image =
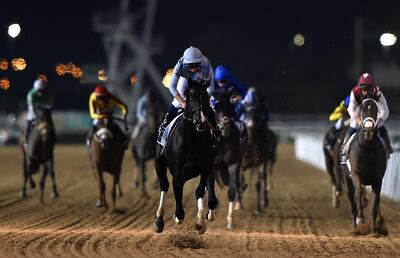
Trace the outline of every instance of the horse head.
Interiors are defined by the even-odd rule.
[[[373,138],[377,133],[377,122],[378,110],[378,106],[377,102],[373,99],[367,98],[362,102],[361,109],[361,120],[362,118],[361,130],[363,137],[366,140],[372,140]]]
[[[36,128],[38,132],[38,134],[42,142],[46,142],[50,140],[51,136],[54,132],[54,128],[51,116],[51,108],[47,106],[40,106],[37,111]]]
[[[260,108],[255,105],[246,105],[245,110],[246,114],[246,118],[245,123],[247,128],[249,129],[253,128],[262,123],[261,121],[262,115],[261,117],[261,112]]]
[[[232,130],[235,125],[234,124],[234,118],[235,114],[234,107],[230,100],[230,96],[226,94],[214,94],[215,103],[214,108],[217,118],[217,125],[219,130],[220,130],[223,137],[227,137],[231,135],[232,134]]]
[[[111,120],[107,118],[102,118],[104,119],[99,119],[98,128],[98,129],[95,134],[95,139],[100,145],[103,150],[107,145],[114,137],[114,136],[110,128],[111,122]]]
[[[209,108],[209,96],[206,87],[195,81],[189,79],[188,83],[188,87],[186,91],[186,102],[187,102],[185,110],[184,117],[192,120],[195,125],[197,130],[201,132],[201,125],[207,121],[205,114],[207,113],[207,108]]]

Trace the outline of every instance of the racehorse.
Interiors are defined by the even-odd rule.
[[[214,161],[215,174],[220,176],[224,185],[229,187],[228,192],[228,197],[229,203],[227,221],[228,219],[227,229],[234,229],[234,208],[240,209],[242,205],[242,192],[240,186],[240,173],[243,156],[247,145],[247,133],[243,123],[235,120],[236,113],[235,115],[234,105],[231,103],[230,96],[226,94],[214,94],[215,104],[214,109],[216,114],[217,126],[221,136],[216,146],[217,148],[217,155]],[[242,131],[238,128],[242,126]]]
[[[148,196],[145,184],[147,179],[146,174],[146,162],[154,158],[155,158],[155,151],[156,145],[157,131],[159,123],[159,119],[157,111],[153,104],[147,105],[145,115],[145,123],[138,123],[135,129],[132,134],[131,148],[133,156],[139,172],[136,177],[135,182],[135,186],[141,188],[142,195],[146,197]]]
[[[364,219],[363,210],[365,206],[364,200],[366,195],[364,187],[370,185],[372,190],[372,203],[370,213],[370,217],[372,225],[372,232],[377,235],[377,219],[379,216],[379,221],[383,221],[379,207],[382,182],[385,173],[387,161],[387,155],[383,141],[378,134],[377,122],[378,110],[378,105],[375,100],[368,98],[363,101],[361,107],[361,118],[362,122],[359,131],[353,136],[353,140],[349,140],[350,146],[344,146],[349,148],[349,160],[343,168],[346,172],[346,185],[348,189],[348,196],[351,208],[353,227],[355,229],[357,224],[364,223]]]
[[[213,162],[215,157],[215,151],[214,144],[215,140],[211,130],[212,125],[212,121],[208,120],[212,111],[209,102],[209,96],[204,85],[190,79],[188,81],[188,87],[185,93],[186,99],[186,107],[183,114],[179,117],[176,125],[164,147],[157,143],[156,150],[156,172],[160,181],[160,189],[161,193],[159,206],[156,213],[155,227],[155,231],[159,233],[163,231],[164,227],[164,205],[167,192],[169,188],[169,184],[167,176],[167,166],[172,176],[173,189],[176,203],[176,210],[172,220],[177,224],[183,223],[185,214],[182,202],[183,192],[183,187],[186,181],[196,177],[200,176],[199,184],[195,191],[195,196],[197,201],[198,207],[197,219],[195,228],[200,235],[206,231],[206,227],[204,217],[205,210],[203,202],[206,186],[208,194],[208,205],[209,211],[206,215],[207,219],[211,221],[215,216],[215,209],[217,205],[217,200],[214,189],[215,179],[212,169]]]
[[[270,130],[262,119],[261,108],[256,105],[250,105],[245,107],[246,115],[245,123],[248,134],[248,143],[243,162],[243,170],[251,169],[251,172],[258,169],[258,177],[256,183],[256,213],[260,212],[269,205],[268,193],[272,188],[272,177],[273,167],[276,160],[277,138],[275,134]]]
[[[342,193],[344,185],[344,177],[340,163],[340,152],[342,144],[349,127],[349,121],[350,117],[348,113],[349,112],[345,112],[342,119],[344,126],[340,130],[336,141],[333,146],[332,150],[327,149],[327,145],[330,137],[334,134],[335,127],[333,126],[328,129],[324,136],[323,141],[323,150],[325,162],[326,169],[328,173],[332,187],[332,193],[331,191],[332,201],[331,205],[335,208],[339,207],[339,197]]]
[[[54,148],[56,141],[56,135],[53,122],[51,116],[51,109],[48,107],[39,107],[37,113],[37,118],[34,126],[29,136],[27,146],[25,143],[25,137],[21,137],[20,144],[23,155],[23,171],[24,179],[21,194],[22,198],[27,196],[26,189],[26,184],[28,180],[30,180],[31,188],[35,188],[35,183],[32,177],[39,169],[41,164],[43,167],[43,173],[40,182],[40,192],[41,190],[40,199],[41,203],[44,204],[44,194],[45,180],[48,174],[50,174],[53,186],[52,193],[52,197],[56,199],[59,195],[55,179],[54,164]]]
[[[112,126],[118,126],[111,124],[118,118],[103,118],[99,119],[98,128],[94,134],[90,146],[90,152],[89,156],[91,161],[93,170],[98,183],[99,191],[99,199],[95,207],[108,209],[108,206],[105,194],[106,187],[103,176],[103,172],[109,172],[113,177],[113,182],[111,194],[113,208],[116,208],[116,201],[117,191],[119,186],[122,164],[125,149],[122,141],[115,136],[112,130]]]

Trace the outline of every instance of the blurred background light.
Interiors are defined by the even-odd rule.
[[[396,35],[395,35],[391,33],[383,33],[380,38],[380,42],[382,46],[392,46],[396,43],[397,39]]]
[[[305,38],[304,35],[300,34],[295,34],[295,36],[293,38],[293,44],[299,47],[303,46],[305,42]]]
[[[11,24],[8,28],[8,35],[13,38],[17,37],[20,34],[21,30],[20,25],[18,24]]]

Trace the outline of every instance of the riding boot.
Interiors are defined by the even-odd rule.
[[[383,139],[385,142],[387,148],[387,152],[390,154],[394,153],[393,152],[393,149],[391,145],[390,139],[387,131],[386,128],[384,129],[379,128],[380,135]]]
[[[348,157],[349,150],[350,146],[346,147],[348,142],[353,134],[357,132],[358,129],[350,126],[346,134],[343,142],[340,148],[341,160],[341,164],[346,164]]]
[[[157,140],[158,143],[161,143],[162,138],[165,130],[168,125],[173,119],[176,116],[172,116],[174,115],[170,113],[166,113],[163,118],[163,120],[159,128],[159,130]]]
[[[88,134],[86,140],[86,144],[87,148],[90,148],[91,144],[91,141],[93,137],[94,132],[96,131],[96,127],[93,125],[92,125],[88,132]]]

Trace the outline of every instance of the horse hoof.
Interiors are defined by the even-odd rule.
[[[164,222],[162,217],[157,217],[154,223],[154,230],[156,233],[160,233],[163,232],[164,228]]]
[[[21,191],[19,195],[20,195],[21,198],[26,198],[27,196],[26,192],[22,191]]]
[[[52,198],[55,199],[59,197],[59,196],[58,192],[53,192],[51,195]]]
[[[97,202],[95,207],[98,208],[105,208],[105,207],[104,203],[103,203],[99,201],[100,202]]]
[[[331,208],[338,208],[339,206],[339,200],[337,199],[333,199],[332,202],[331,206],[333,207]]]
[[[197,230],[198,234],[204,234],[206,231],[206,227],[205,225],[197,224],[196,222],[195,229]]]
[[[36,184],[32,179],[30,182],[31,189],[35,189],[36,188]]]
[[[174,220],[175,224],[179,225],[177,224],[182,224],[183,220],[179,220],[174,213],[173,218],[173,222]]]
[[[376,232],[373,232],[368,235],[371,237],[376,238],[380,237],[380,234]]]
[[[240,202],[236,202],[234,208],[234,210],[239,210],[243,209],[243,204]]]
[[[234,224],[230,222],[228,222],[227,227],[228,230],[233,230],[234,228]]]
[[[364,218],[361,218],[357,217],[356,220],[356,224],[363,224],[364,222]]]
[[[134,185],[137,189],[140,185],[139,181],[135,181]]]
[[[206,217],[208,221],[214,221],[215,219],[215,212],[211,210],[212,211],[209,211],[207,212],[205,217]]]

